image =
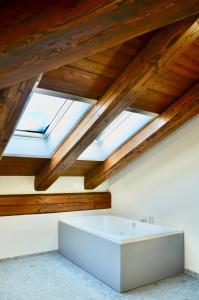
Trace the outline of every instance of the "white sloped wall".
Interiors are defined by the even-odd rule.
[[[154,217],[155,222],[163,224],[173,225],[185,230],[185,266],[186,268],[199,273],[199,116],[197,116],[184,125],[158,144],[152,148],[109,180],[109,184],[112,196],[113,213],[139,219],[148,218],[150,215]]]

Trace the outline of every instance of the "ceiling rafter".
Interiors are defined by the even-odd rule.
[[[26,104],[29,98],[33,88],[37,86],[41,76],[37,76],[28,80],[23,81],[9,87],[0,90],[0,159],[13,133],[20,116],[25,107]]]
[[[193,17],[169,26],[160,30],[152,38],[142,51],[140,52],[98,102],[90,111],[85,118],[75,129],[66,141],[60,147],[50,161],[38,174],[35,179],[35,190],[45,190],[74,163],[79,156],[95,139],[105,128],[116,117],[134,101],[150,84],[153,78],[160,76],[162,70],[184,51],[199,35],[197,18]]]
[[[155,0],[151,1],[145,0],[140,1],[116,0],[111,0],[55,1],[56,0],[47,1],[37,0],[28,2],[23,0],[19,2],[9,1],[5,1],[1,5],[0,25],[1,29],[0,54],[1,69],[0,70],[0,88],[2,88],[35,76],[40,73],[46,72],[59,67],[118,44],[134,37],[194,15],[199,12],[199,4],[198,0],[191,0],[187,1],[181,0]]]
[[[188,92],[177,101],[173,104],[164,112],[154,120],[136,135],[133,137],[119,149],[87,175],[85,178],[85,189],[93,189],[106,180],[115,174],[129,163],[133,161],[154,145],[160,141],[193,117],[199,113],[199,83],[193,86]]]

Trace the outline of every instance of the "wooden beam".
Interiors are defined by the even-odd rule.
[[[3,156],[0,163],[0,176],[36,176],[39,171],[43,166],[51,160],[47,158],[25,157]],[[65,176],[85,176],[93,169],[99,165],[100,161],[99,161],[78,160],[62,175]]]
[[[114,153],[106,160],[97,167],[86,176],[85,181],[85,189],[92,189],[94,188],[115,174],[124,167],[130,162],[134,160],[150,148],[178,128],[187,121],[199,113],[199,82],[183,96],[158,117],[154,120],[136,135],[132,138],[118,150]]]
[[[12,135],[18,120],[28,100],[33,88],[38,84],[38,76],[33,78],[16,84],[6,88],[0,90],[0,160],[2,155],[11,136]]]
[[[146,46],[129,65],[126,69],[99,101],[89,112],[85,118],[75,129],[54,155],[50,161],[38,174],[35,179],[35,190],[45,190],[76,161],[79,156],[97,137],[111,122],[116,117],[124,110],[149,86],[151,81],[170,63],[199,36],[198,23],[193,17],[188,20],[179,22],[161,30],[152,38]]]
[[[40,0],[28,1],[23,0],[16,2],[10,0],[1,2],[0,30],[1,34],[0,49],[0,89],[15,83],[35,76],[36,74],[46,72],[108,48],[123,42],[137,36],[186,18],[199,13],[199,0],[193,0],[186,1],[182,0],[142,0],[138,1],[122,0],[91,0],[75,1],[77,0],[44,1]]]
[[[111,208],[111,194],[108,192],[101,192],[96,193],[75,193],[53,194],[43,194],[9,195],[0,195],[0,216],[20,215],[27,214],[37,214],[52,213],[72,211],[91,210],[96,209],[100,209]]]

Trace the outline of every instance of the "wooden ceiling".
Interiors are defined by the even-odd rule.
[[[150,32],[121,44],[90,56],[76,62],[51,71],[44,74],[39,84],[39,87],[50,90],[72,94],[93,99],[99,100],[106,91],[132,60],[145,46],[156,32]],[[151,82],[151,86],[141,93],[139,97],[129,107],[133,109],[138,109],[159,114],[161,113],[190,87],[195,79],[197,81],[199,69],[199,37],[179,55],[163,72],[160,77],[156,78]]]
[[[35,190],[45,190],[61,176],[85,176],[85,188],[92,189],[117,172],[126,165],[192,117],[199,113],[199,43],[199,0],[181,1],[168,0],[158,1],[133,1],[100,1],[96,0],[70,1],[47,1],[36,0],[32,3],[7,1],[1,4],[0,29],[2,38],[0,44],[0,150],[2,155],[30,93],[35,86],[45,89],[95,99],[97,103],[77,126],[56,152],[51,159],[3,157],[0,163],[0,175],[19,175],[35,176]],[[113,120],[125,109],[138,110],[159,114],[157,118],[103,162],[85,161],[78,161],[77,158],[104,129]]]
[[[78,61],[51,71],[44,74],[40,83],[39,87],[60,92],[72,94],[93,99],[99,100],[115,80],[128,65],[131,61],[142,49],[152,35],[152,32],[128,41],[106,50],[84,58]]]

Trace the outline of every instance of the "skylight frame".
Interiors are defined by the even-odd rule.
[[[124,110],[114,121],[109,124],[105,130],[96,138],[96,142],[100,143],[104,143],[102,142],[109,136],[110,136],[113,130],[117,130],[117,129],[122,123],[123,122],[128,118],[130,117],[131,113],[132,112],[128,111]]]
[[[60,97],[72,100],[74,105],[70,105],[70,109],[65,107],[65,112],[60,112],[60,116],[57,116],[57,120],[54,120],[52,124],[46,132],[46,135],[38,133],[32,132],[14,131],[12,136],[4,152],[4,156],[25,157],[51,158],[63,142],[79,124],[85,116],[90,110],[97,101],[93,99],[71,95],[69,94],[56,92],[38,88],[34,89],[31,95],[35,92],[42,94],[43,93],[51,96]],[[25,108],[21,115],[22,118]],[[72,117],[71,121],[67,122]],[[30,102],[31,97],[29,97]]]
[[[84,97],[80,97],[78,96],[65,93],[58,92],[41,88],[35,88],[32,92],[32,93],[31,97],[34,93],[37,93],[47,95],[54,97],[62,98],[67,101],[65,102],[55,116],[47,129],[44,133],[35,132],[31,131],[19,130],[15,129],[14,134],[14,136],[21,137],[39,138],[43,139],[47,139],[56,126],[61,120],[61,119],[73,103],[73,101],[87,103],[91,104],[91,106],[95,104],[97,101],[93,99]],[[25,108],[21,115],[20,120],[24,113],[26,108]]]
[[[24,136],[26,133],[45,135],[45,134],[49,127],[54,121],[66,105],[68,107],[68,100],[63,98],[54,97],[49,95],[46,95],[35,92],[33,92],[17,124],[16,129],[19,136],[22,131]]]
[[[105,160],[126,143],[146,126],[156,118],[158,114],[135,109],[129,109],[125,110],[116,118],[107,127],[81,154],[77,159],[84,160],[103,161]],[[131,124],[130,130],[124,131],[125,132],[124,136],[121,136],[121,132],[123,132],[120,127],[125,127],[128,123]],[[126,125],[122,124],[126,121],[127,123]],[[142,116],[139,121],[139,115]],[[105,131],[109,128],[107,132]],[[130,117],[130,120],[127,119]],[[118,140],[115,138],[118,137]],[[135,121],[134,119],[135,114]]]

